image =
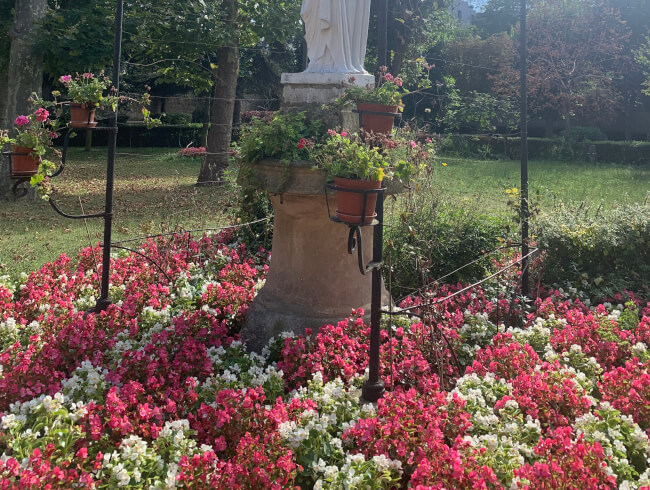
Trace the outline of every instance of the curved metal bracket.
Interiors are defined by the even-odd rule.
[[[21,198],[27,196],[29,189],[28,187],[24,187],[20,189],[22,193],[18,194],[19,186],[24,183],[28,183],[31,181],[31,177],[24,177],[16,179],[16,181],[12,187],[12,191],[13,195],[17,198]]]
[[[362,275],[367,275],[368,272],[381,269],[383,262],[371,262],[366,265],[363,254],[363,244],[361,227],[351,225],[348,238],[348,253],[352,255],[357,252],[358,263],[359,269]]]
[[[71,215],[61,211],[52,198],[52,196],[50,196],[49,200],[48,200],[51,206],[54,210],[56,212],[60,215],[66,218],[79,220],[84,219],[89,219],[105,217],[107,213],[100,213],[80,215]]]

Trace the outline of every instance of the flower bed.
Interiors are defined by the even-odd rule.
[[[264,251],[252,254],[223,235],[192,241],[187,237],[145,242],[141,251],[156,260],[174,280],[170,283],[141,256],[123,253],[113,255],[111,296],[116,304],[100,315],[83,315],[95,302],[99,279],[92,256],[100,250],[86,249],[75,262],[65,256],[17,282],[0,277],[0,472],[0,488],[69,488],[73,486],[104,488],[382,488],[650,488],[650,423],[650,308],[631,301],[624,306],[601,305],[592,309],[556,290],[538,301],[524,328],[506,328],[494,324],[509,304],[486,289],[460,295],[439,307],[440,329],[449,342],[434,342],[426,326],[397,317],[382,333],[382,377],[393,389],[374,407],[357,401],[368,361],[368,328],[357,311],[348,319],[304,337],[285,335],[272,340],[260,355],[247,353],[238,336],[247,308],[264,281],[268,256]],[[446,295],[454,287],[446,287],[437,294]]]

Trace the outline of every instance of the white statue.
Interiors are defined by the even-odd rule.
[[[305,24],[309,63],[306,73],[358,73],[365,74],[364,64],[368,35],[371,0],[303,0],[301,16]]]

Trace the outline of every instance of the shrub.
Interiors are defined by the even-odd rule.
[[[409,205],[419,211],[411,213],[407,209],[393,224],[388,221],[385,232],[387,245],[386,258],[390,253],[392,269],[391,284],[394,296],[403,297],[414,290],[479,258],[482,253],[498,248],[499,239],[505,232],[505,225],[500,219],[477,210],[457,206],[453,204],[440,204],[435,196],[423,190],[414,194],[411,198],[413,202]],[[444,281],[449,283],[473,281],[478,278],[483,278],[491,263],[489,256],[484,259],[447,277]]]
[[[175,113],[166,114],[168,113],[162,113],[159,118],[162,124],[167,125],[187,125],[192,123],[192,114]]]
[[[550,284],[563,284],[570,282],[597,298],[613,296],[614,290],[628,290],[637,291],[646,295],[650,292],[648,288],[647,279],[650,273],[650,205],[632,204],[604,212],[591,213],[591,209],[561,207],[540,217],[537,223],[538,243],[544,255],[541,272],[543,282]]]
[[[563,135],[566,141],[574,143],[574,142],[597,141],[603,141],[607,140],[607,135],[603,131],[596,127],[576,126],[566,130]]]

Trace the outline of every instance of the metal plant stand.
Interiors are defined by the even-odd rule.
[[[107,131],[109,135],[107,166],[107,174],[104,211],[100,213],[77,215],[73,215],[63,212],[52,198],[49,199],[50,204],[57,213],[66,218],[73,219],[81,219],[104,218],[103,254],[101,286],[100,296],[95,305],[89,312],[98,313],[107,309],[112,302],[109,297],[110,263],[112,232],[114,185],[114,174],[118,127],[117,122],[117,106],[111,120],[111,125],[107,127],[86,127],[84,131]],[[116,0],[113,73],[113,84],[119,96],[123,10],[123,0]],[[51,179],[61,174],[65,168],[70,135],[70,131],[65,135],[62,157],[62,164],[51,177]]]
[[[371,322],[369,360],[369,377],[362,387],[362,400],[374,403],[384,395],[385,387],[380,377],[380,347],[382,292],[382,280],[381,271],[383,267],[383,232],[384,196],[386,189],[383,185],[380,189],[372,190],[352,190],[339,188],[329,181],[326,185],[326,197],[330,219],[335,222],[345,224],[350,228],[348,239],[348,253],[353,254],[357,252],[360,272],[364,275],[372,271]],[[337,191],[353,192],[363,194],[363,211],[361,215],[360,223],[350,223],[343,221],[331,213],[329,206],[328,190]],[[363,256],[362,235],[362,227],[373,226],[373,256],[371,262],[366,264]],[[377,194],[376,217],[368,224],[364,224],[368,198],[368,194]]]
[[[19,187],[23,184],[29,184],[31,180],[31,176],[27,175],[14,174],[12,171],[10,178],[15,181],[11,187],[11,191],[15,198],[21,198],[26,196],[29,192],[29,186],[23,187]],[[12,162],[11,160],[12,156],[27,156],[27,153],[15,153],[12,151],[4,151],[3,155],[7,156],[10,169],[12,166]]]

